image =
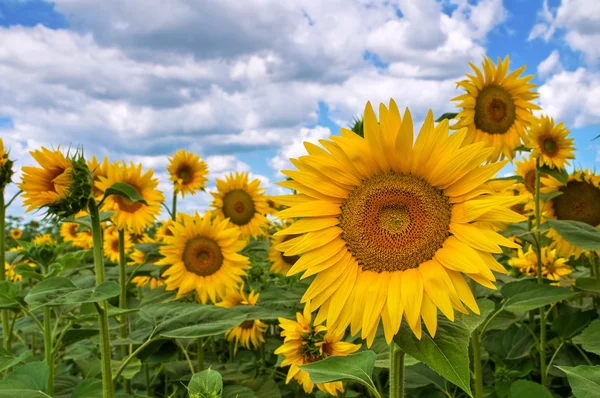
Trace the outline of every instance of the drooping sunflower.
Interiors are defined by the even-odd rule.
[[[229,330],[225,334],[226,340],[235,342],[235,350],[239,344],[248,349],[257,348],[265,341],[263,335],[268,326],[259,320],[247,320]],[[225,296],[222,301],[215,305],[226,308],[230,308],[236,306],[247,305],[254,306],[258,301],[260,295],[252,290],[248,296],[243,292],[243,285],[238,292],[231,293]]]
[[[41,167],[23,166],[22,181],[19,185],[25,199],[23,203],[27,208],[27,212],[37,209],[46,208],[50,214],[65,217],[71,216],[86,208],[91,192],[91,176],[86,163],[81,154],[77,153],[73,156],[67,157],[58,149],[54,151],[43,148],[29,153],[38,162]]]
[[[157,278],[150,276],[134,276],[136,277],[132,278],[131,282],[137,286],[135,287],[143,287],[149,285],[150,289],[152,290],[160,286],[163,286],[165,283],[161,280]]]
[[[147,203],[133,202],[126,198],[120,196],[114,195],[107,197],[103,206],[105,209],[115,211],[112,220],[118,230],[125,229],[130,229],[136,233],[142,233],[146,227],[152,223],[161,212],[161,202],[165,201],[161,191],[157,189],[158,183],[158,179],[154,178],[154,174],[152,170],[142,173],[142,164],[136,165],[132,162],[128,168],[125,164],[114,163],[109,166],[107,176],[99,176],[99,180],[96,185],[100,190],[104,191],[117,182],[124,182],[132,186]]]
[[[536,160],[536,159],[531,156],[520,161],[515,161],[516,170],[515,174],[523,178],[523,183],[519,183],[517,186],[520,194],[525,196],[528,198],[533,198],[535,191]],[[540,178],[540,192],[543,193],[551,192],[561,185],[560,182],[551,176],[545,173],[541,173]]]
[[[78,237],[79,230],[80,224],[73,222],[62,222],[60,229],[60,236],[62,237],[64,242],[71,242],[75,241]]]
[[[107,157],[104,157],[102,163],[99,163],[95,155],[92,159],[87,162],[88,167],[92,174],[92,193],[96,200],[100,201],[104,194],[104,190],[97,186],[101,177],[107,177],[109,166],[109,162]]]
[[[505,268],[495,260],[492,254],[502,252],[500,246],[519,247],[494,231],[492,225],[522,221],[526,218],[509,209],[522,198],[498,193],[487,183],[507,162],[481,165],[494,150],[483,143],[464,144],[466,128],[448,136],[447,120],[435,125],[430,111],[413,145],[413,127],[410,113],[407,109],[402,120],[393,99],[389,109],[381,104],[379,123],[370,104],[366,105],[364,121],[365,139],[346,129],[341,129],[341,136],[319,141],[325,149],[305,142],[309,155],[290,160],[299,170],[281,172],[292,179],[278,184],[296,190],[299,194],[289,196],[291,207],[277,214],[280,219],[300,218],[277,235],[300,235],[277,246],[287,257],[302,254],[287,275],[305,271],[317,275],[302,298],[303,302],[311,301],[331,331],[343,331],[350,323],[354,335],[360,330],[370,346],[381,320],[388,343],[397,332],[404,316],[417,337],[421,337],[421,318],[433,337],[437,327],[437,308],[449,319],[454,320],[454,310],[467,313],[465,306],[478,313],[478,307],[462,274],[491,289],[495,288],[493,271],[505,273]]]
[[[287,256],[279,250],[276,249],[276,247],[290,239],[297,237],[294,235],[278,235],[276,231],[271,240],[271,244],[268,255],[268,259],[271,263],[270,272],[286,275],[293,265],[298,261],[299,257],[298,255],[291,256]],[[290,226],[292,223],[282,223],[275,228],[279,231]]]
[[[33,240],[33,245],[37,246],[45,244],[53,245],[57,243],[51,234],[43,234],[36,236]]]
[[[283,318],[278,319],[282,330],[281,335],[284,339],[284,343],[274,353],[283,355],[284,359],[281,363],[281,367],[290,366],[286,380],[287,385],[293,377],[303,388],[306,393],[310,394],[313,390],[315,385],[311,380],[307,372],[299,368],[299,366],[321,360],[331,356],[346,356],[361,349],[359,345],[341,341],[344,334],[335,334],[328,332],[327,328],[317,322],[312,321],[310,302],[305,305],[303,313],[296,313],[296,321]],[[331,382],[315,384],[317,388],[334,396],[343,391],[343,382]]]
[[[550,249],[546,247],[543,247],[541,252],[542,276],[553,281],[558,281],[561,279],[567,279],[567,275],[571,274],[574,271],[566,264],[567,259],[559,256],[556,249]],[[537,276],[537,254],[530,245],[526,253],[520,248],[516,257],[509,260],[509,264],[519,270],[522,274],[530,276]]]
[[[167,169],[170,174],[170,178],[174,185],[175,192],[183,197],[188,193],[194,195],[199,190],[203,189],[207,181],[208,169],[207,164],[201,160],[200,156],[188,151],[180,150],[175,153],[173,157],[169,159],[169,165]]]
[[[12,239],[16,240],[20,239],[23,235],[23,231],[21,229],[17,228],[13,228],[10,232],[10,235]]]
[[[232,223],[240,228],[242,238],[256,237],[264,234],[263,228],[268,222],[267,218],[263,215],[268,212],[268,206],[258,178],[248,183],[249,173],[237,173],[227,175],[225,180],[217,179],[216,184],[218,192],[211,193],[214,199],[211,205],[214,209],[214,213],[221,220],[228,218]]]
[[[119,262],[120,257],[119,246],[119,234],[115,227],[110,226],[104,230],[103,243],[103,250],[104,256],[108,258],[111,262]],[[126,254],[130,252],[133,247],[131,240],[128,234],[124,234],[124,249]]]
[[[556,125],[554,124],[554,120],[550,117],[543,115],[533,123],[530,128],[527,137],[527,144],[532,150],[531,156],[534,158],[539,158],[542,165],[546,165],[552,168],[564,169],[565,165],[570,165],[567,159],[574,159],[573,151],[575,150],[572,138],[567,138],[570,132],[562,122]]]
[[[550,201],[546,203],[544,216],[552,219],[577,221],[585,223],[593,227],[600,228],[600,175],[596,175],[592,172],[587,170],[575,170],[569,177],[567,184],[558,188],[562,194],[554,198]],[[546,235],[554,240],[554,244],[561,256],[566,257],[575,256],[573,257],[578,258],[586,251],[573,245],[558,234],[554,229],[550,229]],[[600,251],[595,252],[600,255]]]
[[[172,228],[173,236],[165,236],[165,245],[160,247],[160,253],[165,257],[155,264],[171,266],[161,275],[166,278],[167,290],[178,290],[177,297],[181,297],[190,292],[195,290],[197,299],[205,305],[210,297],[211,302],[216,302],[225,296],[228,290],[236,290],[242,282],[242,276],[246,275],[246,270],[249,266],[248,258],[238,253],[245,247],[245,241],[239,238],[240,231],[226,220],[212,220],[207,212],[203,217],[197,213],[193,216],[183,214],[181,223],[174,223]]]
[[[485,146],[494,148],[488,160],[493,161],[505,157],[512,159],[516,148],[521,145],[521,141],[525,136],[525,131],[534,118],[531,111],[540,108],[531,102],[539,95],[531,90],[537,86],[529,82],[534,76],[518,77],[525,69],[525,65],[507,75],[509,64],[508,55],[502,62],[499,57],[497,67],[490,58],[485,57],[482,66],[483,72],[469,62],[476,76],[467,74],[468,79],[457,82],[457,87],[461,87],[468,92],[451,100],[459,102],[458,107],[463,109],[456,115],[459,120],[452,128],[457,129],[468,127],[467,142],[484,142]]]

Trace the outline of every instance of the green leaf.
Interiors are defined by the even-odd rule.
[[[405,322],[401,327],[399,333],[393,338],[403,351],[418,360],[424,363],[439,374],[465,391],[471,396],[468,347],[471,333],[465,324],[459,321],[453,323],[439,316],[437,330],[435,338],[431,338],[427,333],[423,333],[421,340],[417,339]]]
[[[80,328],[82,329],[71,329],[65,332],[62,342],[62,346],[67,346],[76,342],[93,337],[99,334],[99,329]]]
[[[12,282],[8,281],[0,281],[0,309],[10,309],[19,307],[18,293],[18,289],[16,284]]]
[[[73,391],[70,398],[103,398],[102,385],[102,381],[98,379],[85,379],[79,384],[77,386]]]
[[[7,369],[15,366],[26,359],[27,358],[31,355],[31,351],[27,351],[22,353],[17,357],[15,358],[11,356],[5,357],[0,357],[0,372],[2,372]]]
[[[540,384],[527,380],[518,380],[511,384],[509,395],[510,398],[528,398],[532,397],[539,398],[553,398],[553,395],[549,392],[547,388]]]
[[[168,338],[195,338],[212,336],[221,334],[234,327],[246,320],[246,315],[224,308],[218,307],[211,305],[201,305],[189,303],[175,302],[148,306],[141,309],[140,314],[141,318],[148,321],[156,327],[155,334]]]
[[[194,374],[191,379],[187,387],[190,398],[197,398],[220,397],[223,389],[223,383],[221,375],[217,371],[211,370],[210,368]]]
[[[443,390],[445,390],[445,379],[437,374],[437,373],[423,363],[418,363],[416,365],[405,367],[405,387],[410,389],[423,387],[429,385],[434,385]]]
[[[133,186],[124,182],[116,182],[107,189],[106,189],[103,200],[107,197],[111,195],[116,195],[124,198],[129,200],[133,202],[141,203],[147,206],[147,203]]]
[[[600,366],[586,366],[582,365],[574,367],[557,366],[560,370],[564,371],[567,375],[569,383],[572,389],[573,394],[578,398],[597,398],[600,390]]]
[[[352,381],[363,385],[371,391],[377,391],[375,386],[371,377],[373,371],[376,355],[373,351],[362,351],[346,356],[331,356],[323,360],[304,365],[298,366],[309,374],[310,378],[313,383],[324,383],[338,381]]]
[[[554,192],[540,193],[540,197],[543,202],[548,202],[553,199],[563,194],[563,192],[559,191],[552,191]]]
[[[581,344],[586,351],[591,352],[595,354],[600,355],[600,318],[591,323],[581,334],[574,339],[577,344]]]
[[[120,288],[118,284],[114,282],[104,282],[97,286],[92,288],[82,289],[76,287],[69,279],[61,277],[54,277],[43,281],[31,289],[25,300],[34,309],[45,306],[74,305],[86,303],[94,303],[103,301],[109,298],[118,296],[120,293]]]
[[[471,333],[484,323],[484,322],[491,313],[494,312],[495,306],[494,302],[488,299],[478,299],[477,303],[479,307],[480,313],[479,315],[475,314],[471,314],[467,315],[463,314],[457,314],[456,319],[462,322],[467,328]]]
[[[557,302],[574,297],[578,294],[565,288],[539,284],[531,280],[522,280],[505,284],[501,290],[502,294],[506,299],[503,308],[508,311],[515,313],[521,312],[525,312]]]
[[[507,330],[496,330],[487,332],[484,337],[483,344],[487,351],[492,354],[501,359],[517,359],[527,357],[535,343],[534,339],[525,327],[519,326],[513,324]]]
[[[547,221],[548,225],[556,231],[563,238],[575,246],[584,250],[595,251],[600,250],[600,229],[582,222],[567,220],[558,220],[548,219]]]
[[[449,112],[450,113],[445,113],[440,116],[436,121],[438,123],[445,119],[455,119],[458,114],[459,113],[455,113]]]
[[[567,172],[565,169],[551,168],[546,165],[544,165],[540,167],[541,174],[542,173],[549,175],[553,177],[564,185],[568,184],[568,179],[569,177]]]
[[[0,398],[28,398],[51,397],[43,391],[45,391],[49,373],[48,366],[42,362],[32,362],[23,366],[16,368],[0,381]]]
[[[592,321],[598,317],[597,312],[593,309],[586,311],[566,305],[559,307],[559,316],[552,321],[551,330],[564,339],[568,339],[576,335],[588,325]]]
[[[142,370],[142,364],[140,359],[135,358],[129,362],[125,368],[121,375],[124,379],[130,380],[138,373]],[[111,367],[113,375],[119,368],[122,362],[117,360],[111,360]]]
[[[579,289],[584,291],[589,292],[600,294],[600,280],[595,279],[591,278],[577,278],[575,283],[575,287]]]
[[[260,398],[256,394],[251,388],[240,385],[226,385],[223,389],[223,393],[222,398]]]

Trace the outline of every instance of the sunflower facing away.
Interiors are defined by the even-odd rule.
[[[519,77],[526,67],[524,66],[507,75],[509,64],[508,55],[502,62],[499,58],[497,67],[490,58],[484,57],[482,68],[483,72],[469,62],[476,76],[466,75],[468,79],[457,82],[457,87],[461,87],[468,92],[451,100],[459,102],[458,107],[463,109],[456,115],[459,120],[452,128],[457,129],[468,127],[467,142],[483,142],[488,147],[494,148],[488,160],[494,161],[501,157],[513,158],[515,149],[521,145],[521,140],[525,135],[525,130],[535,118],[530,111],[541,108],[531,102],[539,95],[531,90],[537,86],[529,82],[534,76]]]
[[[271,263],[270,272],[286,275],[293,265],[298,261],[299,257],[298,255],[290,256],[286,256],[280,251],[276,249],[278,245],[285,242],[290,239],[294,239],[295,235],[280,235],[273,237],[269,248],[268,259]],[[278,231],[288,227],[292,224],[290,223],[282,223],[281,226],[276,227]]]
[[[211,193],[214,199],[211,205],[214,209],[214,212],[220,220],[227,218],[235,225],[240,228],[242,238],[245,239],[262,235],[264,232],[262,228],[267,224],[268,220],[264,215],[268,212],[268,205],[258,178],[248,182],[249,177],[248,173],[236,173],[227,175],[225,180],[217,179],[216,184],[218,192]]]
[[[23,235],[23,231],[21,229],[17,228],[14,228],[10,230],[10,237],[15,240],[16,240],[20,239]]]
[[[142,164],[136,165],[132,163],[128,167],[124,164],[114,163],[109,166],[107,175],[106,177],[100,176],[96,186],[103,191],[107,189],[113,184],[117,182],[124,182],[134,187],[141,197],[146,201],[147,205],[137,202],[133,202],[126,198],[114,195],[107,197],[104,203],[103,209],[115,211],[112,220],[118,230],[125,229],[130,229],[136,233],[142,233],[146,227],[152,223],[161,212],[161,204],[164,200],[162,192],[157,189],[158,179],[154,178],[154,174],[152,170],[142,173]]]
[[[160,247],[160,253],[165,257],[156,264],[170,266],[162,275],[166,278],[165,282],[169,291],[177,289],[177,298],[181,297],[192,291],[196,292],[197,300],[205,304],[210,300],[214,302],[224,297],[228,290],[237,290],[249,265],[249,258],[237,253],[245,247],[245,241],[239,238],[240,231],[225,220],[216,220],[212,221],[209,212],[202,216],[197,213],[193,216],[183,214],[182,223],[175,223],[172,228],[173,236],[165,236],[165,245]]]
[[[173,157],[169,159],[170,163],[167,169],[170,174],[170,178],[174,185],[175,193],[181,193],[182,198],[187,193],[194,195],[196,191],[203,189],[207,181],[208,168],[206,163],[201,160],[200,156],[188,151],[182,150],[178,150]]]
[[[290,195],[290,208],[277,214],[280,219],[299,218],[292,226],[274,235],[300,235],[276,246],[287,256],[302,255],[287,275],[305,271],[305,276],[317,274],[301,301],[310,301],[319,312],[317,319],[327,319],[327,328],[335,332],[343,331],[350,323],[352,335],[361,330],[370,347],[381,320],[388,344],[398,331],[403,317],[420,339],[422,318],[432,337],[436,332],[438,308],[449,320],[454,320],[454,310],[467,313],[465,306],[478,313],[479,309],[462,274],[489,288],[495,289],[493,271],[505,273],[505,268],[495,260],[492,254],[502,252],[500,246],[519,247],[494,231],[492,225],[522,221],[526,218],[509,209],[522,198],[497,193],[487,182],[505,165],[507,161],[481,166],[494,150],[481,142],[463,145],[466,128],[449,135],[446,119],[435,127],[431,110],[413,144],[413,126],[410,113],[407,109],[402,120],[393,99],[388,110],[382,103],[379,110],[380,124],[369,102],[365,110],[363,138],[346,129],[341,129],[341,136],[319,141],[325,149],[305,142],[309,155],[290,160],[298,170],[281,172],[293,179],[278,184],[297,191],[298,195]],[[283,195],[279,200],[286,205]]]
[[[562,122],[556,125],[553,119],[547,116],[542,115],[539,119],[534,122],[530,128],[527,138],[527,144],[532,150],[531,156],[535,158],[539,158],[542,165],[546,165],[552,168],[564,169],[565,165],[570,165],[567,159],[574,159],[573,150],[574,152],[573,139],[568,137],[569,131]]]
[[[302,370],[297,366],[321,360],[331,356],[346,356],[359,350],[361,345],[342,342],[343,334],[331,334],[326,327],[312,321],[310,305],[307,301],[303,313],[296,313],[296,321],[282,318],[278,319],[282,329],[281,336],[285,338],[283,344],[273,353],[277,355],[281,354],[285,357],[280,366],[290,366],[286,380],[286,385],[293,377],[301,385],[306,393],[310,394],[315,387],[306,371]],[[317,383],[317,388],[334,396],[343,391],[343,382]]]
[[[558,189],[562,194],[552,199],[544,208],[544,215],[552,219],[577,221],[585,223],[593,227],[600,228],[600,175],[596,175],[592,172],[587,170],[577,170],[569,175],[568,183]],[[547,236],[554,240],[554,244],[561,256],[568,257],[573,256],[578,259],[585,251],[582,249],[573,245],[563,238],[554,230],[550,229]],[[595,252],[600,255],[600,251]]]
[[[257,348],[264,342],[264,333],[268,326],[259,320],[246,320],[239,325],[231,329],[225,333],[226,340],[235,342],[235,350],[239,344],[248,349]],[[260,295],[252,290],[248,296],[243,292],[243,285],[238,292],[231,293],[224,297],[222,302],[217,303],[216,306],[227,308],[244,305],[255,306]]]
[[[556,249],[550,249],[543,246],[541,255],[542,261],[542,276],[548,279],[555,281],[562,279],[567,279],[567,276],[573,272],[571,268],[566,264],[567,259],[559,256]],[[518,249],[518,253],[517,257],[510,259],[509,264],[517,269],[523,274],[529,276],[537,276],[537,255],[531,245],[529,248],[525,253],[522,249]]]

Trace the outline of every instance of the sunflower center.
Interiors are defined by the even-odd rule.
[[[252,329],[252,328],[254,325],[254,320],[247,320],[243,322],[239,325],[242,329]]]
[[[543,141],[543,150],[545,154],[549,155],[553,155],[557,154],[558,146],[555,140],[550,137],[549,138],[545,138]]]
[[[182,166],[177,172],[177,176],[184,182],[182,183],[187,183],[190,181],[192,174],[191,170],[186,166]]]
[[[113,252],[119,252],[119,241],[115,239],[114,239],[111,244],[111,248]]]
[[[490,85],[483,88],[478,95],[476,100],[474,121],[476,128],[490,134],[506,134],[516,119],[516,108],[511,94],[502,87],[495,85]]]
[[[115,195],[114,200],[117,204],[119,206],[119,210],[130,213],[134,213],[141,208],[143,204],[139,202],[134,202],[124,197]],[[130,185],[141,195],[141,190],[135,185],[130,182],[125,181]]]
[[[441,247],[448,236],[452,206],[441,191],[433,187],[421,177],[390,172],[375,174],[353,190],[343,204],[340,219],[340,225],[343,231],[342,236],[348,248],[363,269],[377,272],[405,270],[418,267],[421,263],[432,259],[436,251]]]
[[[237,190],[232,190],[226,193],[223,198],[223,212],[226,217],[230,218],[231,222],[237,225],[245,225],[254,217],[255,211],[254,202],[250,194],[243,190],[235,189]]]
[[[79,224],[74,224],[70,226],[69,230],[69,234],[72,236],[76,236],[77,232],[79,228]]]
[[[552,200],[556,217],[560,220],[570,220],[583,222],[593,226],[600,225],[600,192],[599,188],[587,182],[575,181],[571,181],[564,187],[559,190],[564,193]]]
[[[223,256],[219,245],[213,240],[209,238],[201,236],[199,236],[189,240],[185,246],[182,257],[185,267],[188,271],[200,276],[206,276],[211,275],[218,271],[221,267],[223,262]]]

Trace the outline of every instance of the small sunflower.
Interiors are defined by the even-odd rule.
[[[22,166],[22,181],[19,187],[23,192],[24,204],[27,208],[27,212],[37,209],[46,208],[50,214],[67,217],[73,215],[86,208],[91,192],[91,175],[83,158],[79,153],[67,158],[59,149],[54,152],[42,147],[42,151],[30,151],[31,156],[38,162],[41,167]]]
[[[577,170],[570,174],[567,184],[558,188],[562,194],[554,198],[550,201],[546,203],[544,217],[561,220],[569,220],[582,222],[600,229],[600,175],[596,175],[592,172],[587,170]],[[554,240],[554,244],[561,256],[568,257],[573,256],[578,259],[585,251],[573,245],[562,237],[554,230],[550,229],[547,236]],[[600,251],[595,252],[600,255]]]
[[[80,248],[84,250],[89,250],[93,248],[93,238],[92,234],[90,230],[86,228],[82,231],[78,233],[76,238],[72,243],[73,246]]]
[[[285,357],[280,366],[290,366],[286,380],[286,385],[293,378],[301,385],[306,393],[310,394],[316,386],[312,382],[307,372],[300,369],[298,366],[322,360],[331,356],[346,356],[359,350],[360,345],[341,341],[344,334],[331,334],[325,326],[312,321],[311,317],[310,302],[305,305],[304,312],[296,314],[297,321],[279,318],[280,325],[282,329],[281,336],[285,338],[283,344],[273,353],[277,355],[281,354]],[[339,392],[343,392],[343,382],[331,382],[315,384],[318,389],[336,397]]]
[[[298,255],[288,256],[275,248],[285,242],[297,236],[293,235],[279,235],[275,233],[271,240],[271,244],[268,255],[268,259],[271,263],[270,272],[286,275],[293,265],[298,261],[299,257]],[[292,223],[282,223],[282,225],[277,227],[277,232],[290,226]]]
[[[568,137],[569,131],[562,122],[556,125],[554,124],[554,120],[547,116],[543,115],[530,127],[527,139],[527,144],[532,150],[532,158],[539,158],[542,165],[546,165],[552,168],[564,169],[565,165],[570,165],[567,159],[574,159],[573,150],[574,152],[573,139]]]
[[[523,183],[518,183],[517,185],[519,193],[529,198],[533,198],[535,191],[536,160],[534,157],[533,157],[529,157],[520,161],[515,161],[516,169],[515,174],[523,178]],[[546,193],[551,192],[561,185],[560,182],[555,179],[551,176],[541,172],[540,179],[540,193]]]
[[[200,156],[188,151],[182,150],[178,150],[173,157],[169,159],[170,163],[167,169],[170,174],[170,178],[174,185],[175,193],[181,193],[182,198],[187,193],[194,195],[196,191],[203,189],[207,181],[208,168],[206,163],[201,160]]]
[[[268,326],[259,320],[246,320],[239,325],[231,329],[225,333],[226,340],[235,342],[236,348],[239,344],[248,349],[257,348],[265,341],[263,335]],[[231,293],[225,296],[222,301],[215,305],[226,308],[230,308],[235,306],[246,305],[255,306],[258,300],[259,294],[252,291],[246,297],[242,286],[239,292]]]
[[[17,228],[14,228],[10,230],[10,237],[15,240],[19,240],[23,236],[23,232],[21,229]]]
[[[172,227],[175,222],[171,219],[168,219],[164,221],[157,227],[155,234],[155,238],[157,242],[163,242],[165,241],[165,237],[169,236],[173,236]],[[179,220],[181,217],[181,213],[179,213],[178,218]]]
[[[161,204],[164,200],[162,192],[157,189],[158,182],[152,170],[142,173],[142,164],[135,166],[132,162],[128,168],[125,164],[114,163],[109,166],[107,175],[106,177],[100,176],[96,186],[103,191],[104,191],[117,182],[124,182],[132,186],[145,201],[147,205],[137,202],[133,202],[126,198],[116,195],[112,195],[106,198],[103,208],[116,212],[111,219],[118,230],[125,229],[130,229],[136,233],[142,233],[147,226],[152,224],[161,211]]]
[[[468,79],[457,82],[457,87],[461,87],[468,92],[451,100],[459,102],[458,107],[463,109],[456,115],[459,120],[452,128],[457,129],[468,127],[467,142],[483,142],[485,146],[494,148],[488,160],[492,161],[506,157],[512,160],[516,148],[521,145],[521,140],[525,135],[525,131],[534,118],[531,111],[540,108],[531,102],[539,95],[531,90],[537,86],[528,82],[535,76],[518,77],[525,70],[524,66],[507,75],[509,64],[508,55],[502,62],[499,57],[497,67],[490,58],[485,57],[482,66],[483,72],[469,62],[476,76],[466,75]]]
[[[544,246],[541,253],[542,263],[542,276],[553,281],[558,281],[561,279],[568,279],[567,275],[571,274],[574,271],[566,264],[567,259],[558,256],[556,249],[550,249]],[[537,254],[530,245],[529,248],[525,253],[522,249],[518,249],[518,253],[516,257],[509,260],[509,265],[510,265],[518,269],[523,275],[532,276],[537,276]]]
[[[32,242],[34,246],[39,246],[45,244],[53,245],[56,244],[56,241],[51,234],[43,234],[35,237]]]
[[[75,241],[78,237],[79,230],[80,224],[73,222],[62,222],[60,229],[60,236],[62,237],[64,242],[71,242]]]
[[[242,238],[256,237],[264,234],[263,228],[268,222],[267,218],[263,215],[268,212],[268,206],[258,179],[248,182],[249,177],[248,173],[236,173],[227,175],[225,180],[217,179],[216,182],[218,192],[211,193],[214,199],[211,205],[215,209],[214,211],[220,220],[228,218],[232,223],[240,228]]]
[[[280,219],[299,218],[292,225],[276,235],[299,235],[275,247],[287,256],[302,255],[287,274],[317,275],[301,300],[310,301],[319,312],[318,317],[327,320],[327,328],[333,332],[344,331],[349,324],[353,335],[362,330],[362,336],[370,347],[381,321],[388,343],[397,332],[404,317],[417,337],[421,337],[421,318],[432,336],[436,333],[438,308],[450,321],[454,320],[454,310],[468,314],[467,307],[478,314],[479,309],[463,274],[484,286],[495,290],[493,271],[506,273],[506,269],[494,259],[493,253],[502,253],[500,246],[519,247],[494,231],[505,223],[524,221],[525,217],[511,210],[511,206],[521,202],[521,198],[498,193],[488,182],[507,162],[482,165],[494,150],[483,143],[464,144],[466,128],[449,135],[447,120],[434,126],[433,114],[429,112],[418,136],[413,140],[413,123],[408,109],[402,119],[395,103],[391,101],[389,110],[382,104],[379,109],[379,123],[370,104],[366,106],[364,120],[365,139],[346,129],[341,129],[341,136],[319,141],[326,149],[305,142],[309,155],[290,160],[298,170],[281,172],[292,179],[277,184],[296,190],[299,194],[289,195],[291,207],[277,214]],[[285,205],[287,200],[281,195],[280,200]]]
[[[156,264],[170,266],[163,274],[168,291],[178,289],[177,298],[195,290],[198,302],[207,303],[209,298],[213,303],[224,297],[228,290],[236,290],[241,283],[249,264],[248,258],[238,253],[245,247],[245,240],[239,239],[240,232],[238,228],[233,227],[226,221],[212,220],[209,213],[202,216],[197,213],[193,216],[183,214],[182,223],[175,223],[172,228],[173,236],[165,236],[165,245],[160,247],[160,253],[165,257]]]
[[[111,261],[116,263],[119,262],[120,257],[119,244],[119,234],[117,230],[113,227],[109,227],[104,230],[103,243],[103,250],[104,256],[108,258]],[[131,240],[127,233],[124,236],[124,245],[125,253],[129,253],[133,247]]]
[[[157,278],[150,276],[137,276],[133,278],[132,278],[131,282],[140,288],[149,285],[150,289],[152,290],[160,286],[163,286],[165,283],[161,280]]]
[[[96,200],[100,201],[104,194],[104,190],[97,186],[101,177],[107,177],[109,165],[109,162],[106,156],[100,164],[94,155],[91,160],[87,162],[89,170],[92,172],[92,193]]]
[[[267,204],[268,208],[265,214],[274,215],[279,211],[283,210],[289,206],[285,206],[278,202],[276,194],[275,196],[268,196],[266,202],[267,200]]]

